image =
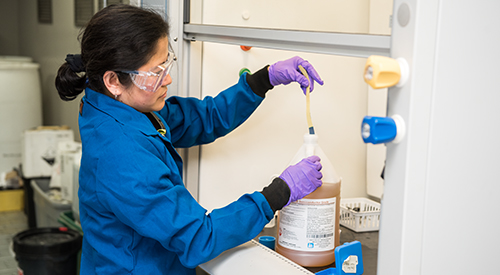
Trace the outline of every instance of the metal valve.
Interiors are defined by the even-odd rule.
[[[364,77],[365,82],[369,84],[372,88],[377,89],[390,87],[395,85],[399,87],[403,86],[408,78],[409,74],[409,68],[408,64],[405,59],[401,58],[395,59],[383,56],[370,56],[365,64]]]
[[[404,137],[405,133],[405,126],[404,121],[400,115],[395,115],[391,117],[379,117],[365,116],[362,123],[361,129],[361,133],[364,143],[370,143],[375,144],[392,142],[397,144]]]

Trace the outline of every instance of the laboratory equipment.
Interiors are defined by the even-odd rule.
[[[399,143],[405,135],[405,125],[404,121],[400,115],[395,115],[391,117],[379,117],[365,116],[362,123],[361,129],[361,133],[364,143],[371,143],[375,144],[392,142],[395,143]]]
[[[365,65],[365,71],[364,78],[365,82],[369,84],[372,88],[376,89],[385,88],[393,86],[402,87],[406,82],[409,76],[409,67],[407,61],[403,58],[399,58],[395,59],[383,56],[372,55],[368,58]]]
[[[240,68],[239,75],[240,77],[244,72],[245,74],[245,72],[250,74],[252,72],[247,68],[242,68],[241,70]]]
[[[395,59],[387,57],[374,55],[368,58],[365,65],[365,71],[364,78],[365,82],[375,89],[387,88],[392,86],[401,87],[406,83],[409,76],[409,68],[408,64],[404,58],[399,58]],[[365,116],[363,120],[361,130],[364,143],[371,143],[375,144],[392,142],[397,144],[404,138],[406,131],[404,120],[400,115],[396,114],[391,117],[381,117]]]
[[[251,46],[247,46],[241,45],[240,47],[243,51],[247,51],[251,50],[252,47]]]

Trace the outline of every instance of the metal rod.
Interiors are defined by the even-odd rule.
[[[192,41],[202,41],[250,46],[284,50],[300,51],[307,52],[365,58],[374,55],[390,56],[390,51],[391,37],[382,35],[356,34],[321,32],[290,30],[266,29],[239,27],[191,24],[184,24],[184,39]]]

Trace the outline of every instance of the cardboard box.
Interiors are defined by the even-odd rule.
[[[0,190],[0,212],[7,211],[16,211],[24,209],[24,189],[14,189],[12,190]]]
[[[59,142],[64,141],[74,141],[74,132],[66,126],[55,126],[53,127],[39,127],[35,129],[25,131],[23,135],[22,154],[22,165],[23,175],[25,178],[44,177],[50,177],[52,173],[52,165],[54,164],[57,152]]]

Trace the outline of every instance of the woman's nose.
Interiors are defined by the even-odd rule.
[[[163,80],[162,86],[166,86],[171,84],[172,83],[172,79],[170,75],[171,74],[167,74]]]

